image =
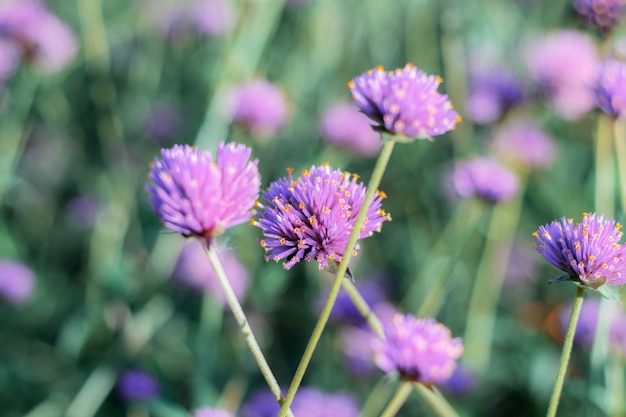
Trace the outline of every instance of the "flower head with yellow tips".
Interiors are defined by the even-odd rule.
[[[542,226],[533,234],[539,242],[534,245],[536,250],[553,265],[567,273],[567,278],[584,286],[595,289],[605,284],[610,285],[620,285],[626,283],[626,248],[619,243],[622,236],[621,225],[613,219],[606,220],[594,213],[584,213],[582,223],[574,224],[573,219],[564,218]]]
[[[331,268],[341,261],[358,213],[365,200],[366,188],[362,183],[357,181],[358,176],[323,164],[302,171],[300,177],[294,178],[292,169],[287,170],[288,176],[273,182],[267,190],[262,193],[263,204],[259,204],[261,210],[258,220],[252,223],[262,229],[265,238],[258,243],[266,251],[266,260],[284,261],[284,268],[289,269],[298,262],[316,260],[320,269]],[[380,230],[383,222],[391,218],[380,206],[385,193],[378,193],[373,199],[369,207],[359,237],[365,238]]]
[[[388,373],[399,373],[403,379],[420,382],[425,385],[430,385],[444,382],[450,378],[457,365],[456,361],[463,353],[464,349],[461,338],[453,338],[450,330],[444,325],[431,318],[417,318],[411,314],[405,315],[397,314],[385,326],[385,340],[377,339],[373,344],[375,355],[375,361],[379,368]]]
[[[348,86],[353,96],[355,103],[360,110],[377,124],[373,125],[374,130],[410,138],[430,138],[452,130],[461,119],[446,95],[438,93],[437,89],[443,80],[439,76],[428,75],[410,63],[403,68],[392,71],[385,71],[383,67],[379,66],[360,75],[349,82]]]

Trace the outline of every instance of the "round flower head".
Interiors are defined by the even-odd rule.
[[[199,31],[209,36],[219,36],[227,33],[231,30],[235,23],[236,17],[236,11],[231,0],[196,0],[195,8],[192,9],[192,16],[189,17],[194,20]]]
[[[614,60],[608,60],[602,66],[600,70],[595,91],[596,91],[597,104],[602,111],[613,117],[622,117],[626,116],[626,62],[622,62]]]
[[[262,79],[255,79],[236,88],[231,97],[232,103],[232,117],[234,122],[242,126],[248,130],[254,135],[262,138],[270,136],[274,134],[281,129],[287,118],[287,103],[283,94],[279,88],[267,81]]]
[[[352,104],[337,104],[325,110],[320,121],[319,128],[323,141],[343,147],[353,152],[358,155],[369,156],[373,156],[377,155],[381,147],[381,141],[379,135],[372,129],[366,116],[359,112],[357,108]]]
[[[626,283],[626,254],[623,245],[618,244],[623,234],[618,230],[622,227],[612,219],[606,220],[594,213],[584,213],[582,223],[574,224],[572,219],[563,218],[542,226],[533,234],[539,243],[533,246],[549,262],[566,273],[568,279],[582,284],[589,287],[596,288],[604,284],[611,285],[618,285]]]
[[[225,410],[214,408],[208,407],[204,407],[199,409],[194,412],[193,417],[234,417],[233,414]]]
[[[543,89],[551,105],[557,114],[568,120],[576,119],[592,109],[595,103],[592,88],[595,80],[597,61],[597,54],[593,40],[584,34],[571,30],[563,30],[535,40],[529,45],[526,56],[527,65],[531,75]]]
[[[129,369],[120,375],[117,382],[117,391],[124,400],[129,401],[147,400],[158,396],[160,392],[160,387],[158,381],[152,376],[140,370],[134,369]]]
[[[516,176],[506,168],[497,162],[488,158],[478,157],[470,160],[458,162],[453,167],[448,173],[445,180],[447,190],[452,197],[461,198],[477,197],[491,203],[495,203],[507,200],[511,198],[517,193],[519,184]]]
[[[439,76],[428,75],[411,64],[407,64],[404,68],[393,71],[385,71],[382,65],[366,72],[350,81],[348,85],[357,106],[364,114],[377,123],[373,128],[378,131],[410,138],[428,138],[442,134],[454,128],[461,119],[457,112],[453,108],[448,96],[437,93],[437,89],[442,80]]]
[[[317,389],[308,387],[299,389],[293,401],[291,408],[295,416],[302,417],[333,417],[337,416],[346,417],[359,417],[359,409],[357,404],[351,396],[340,393],[335,394],[325,393]],[[241,410],[242,417],[274,417],[278,415],[280,408],[272,394],[268,391],[263,390],[256,393],[244,404]]]
[[[613,28],[624,15],[626,12],[626,1],[622,0],[574,0],[574,7],[579,14],[584,18],[585,22],[588,26],[597,28],[604,32],[606,32]]]
[[[385,340],[376,339],[373,344],[376,364],[384,371],[388,373],[398,372],[404,379],[416,381],[426,385],[442,383],[451,377],[455,369],[457,360],[462,354],[464,349],[460,338],[452,338],[451,332],[447,327],[431,318],[418,319],[414,316],[397,314],[385,327]]]
[[[17,305],[26,301],[31,294],[33,290],[35,278],[33,273],[30,268],[20,262],[9,260],[0,260],[0,297],[9,303]]]
[[[310,170],[304,170],[297,180],[293,178],[290,168],[288,178],[282,178],[272,183],[267,191],[263,192],[264,204],[260,205],[262,209],[259,220],[252,223],[262,229],[265,239],[259,242],[266,252],[266,260],[278,261],[288,259],[283,265],[287,270],[300,261],[317,260],[320,270],[329,267],[329,262],[341,262],[347,244],[358,213],[364,201],[366,188],[362,183],[357,182],[358,176],[330,168],[327,164],[320,166],[312,166]],[[383,222],[391,217],[380,208],[384,193],[379,191],[370,204],[359,237],[365,238],[380,230]],[[353,251],[358,250],[358,244]]]
[[[492,142],[492,150],[506,160],[531,168],[539,169],[544,168],[551,164],[554,160],[556,151],[553,139],[541,129],[531,122],[515,122],[503,126],[496,130]]]
[[[521,103],[524,99],[524,93],[521,85],[514,77],[511,73],[499,68],[487,70],[484,70],[480,73],[473,75],[470,79],[470,84],[466,107],[469,118],[478,124],[485,124],[493,122],[497,120],[509,109]]]
[[[188,237],[197,237],[209,243],[213,237],[221,234],[228,228],[246,221],[254,214],[253,207],[259,195],[260,183],[260,176],[257,169],[257,160],[249,161],[251,150],[243,145],[232,143],[227,144],[219,143],[216,160],[214,163],[210,153],[187,145],[176,145],[172,148],[161,150],[161,159],[155,158],[149,176],[148,190],[150,194],[150,202],[153,209],[167,227]]]
[[[218,303],[225,304],[226,300],[222,288],[208,259],[201,245],[194,241],[186,244],[181,253],[176,265],[173,276],[175,281],[194,290],[201,292],[207,291]],[[234,292],[239,300],[245,297],[248,281],[248,272],[237,258],[233,251],[219,251],[219,257]]]

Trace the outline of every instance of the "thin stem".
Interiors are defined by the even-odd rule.
[[[253,356],[271,391],[280,406],[285,402],[281,392],[280,387],[271,370],[260,348],[242,308],[232,288],[216,252],[214,245],[208,248],[204,247],[210,262],[222,287],[228,304],[250,349]],[[293,415],[288,404],[285,409],[288,416],[293,417]]]
[[[352,281],[348,279],[345,279],[341,281],[343,287],[360,313],[374,332],[378,338],[384,339],[384,334],[383,327],[379,319],[369,306]]]
[[[107,365],[102,365],[93,370],[68,408],[65,415],[68,417],[91,417],[95,415],[115,384],[116,376],[115,372]]]
[[[297,369],[289,389],[279,417],[284,417],[287,409],[290,405],[300,384],[326,324],[347,270],[348,264],[351,258],[353,249],[359,237],[360,230],[373,197],[380,183],[393,150],[395,143],[394,139],[385,141],[371,177],[367,189],[366,195],[358,214],[343,256],[342,260],[339,265],[329,294],[326,302],[321,312]]]
[[[459,417],[456,412],[436,388],[429,389],[421,383],[414,383],[416,390],[434,413],[434,415],[441,417]]]
[[[620,180],[620,192],[622,211],[626,210],[626,122],[622,119],[615,119],[613,122],[613,128],[615,148],[615,152]]]
[[[553,389],[552,395],[550,399],[548,410],[546,416],[548,417],[552,417],[556,416],[558,406],[568,364],[572,348],[576,328],[582,305],[585,288],[581,287],[577,287],[577,290],[573,304],[568,326],[562,350],[557,377]]]
[[[380,417],[391,417],[395,416],[400,409],[404,404],[407,399],[413,390],[412,382],[407,381],[403,381],[398,387],[394,395],[390,401],[385,409],[381,413]]]

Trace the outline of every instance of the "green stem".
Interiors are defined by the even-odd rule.
[[[613,144],[611,119],[607,116],[603,115],[598,118],[596,134],[595,173],[595,208],[597,212],[602,213],[606,216],[613,216],[615,208],[615,187],[616,183],[615,170],[615,154],[618,143]],[[617,155],[618,159],[621,156]]]
[[[349,296],[360,313],[374,332],[378,338],[385,339],[384,334],[383,327],[379,319],[367,303],[351,280],[347,279],[341,281],[344,289]]]
[[[281,392],[280,387],[269,366],[254,335],[244,312],[231,286],[213,245],[210,247],[205,247],[205,251],[224,292],[227,302],[239,326],[240,330],[250,349],[253,356],[271,391],[280,406],[285,403]],[[286,415],[293,416],[288,403],[284,408]]]
[[[620,192],[622,211],[626,211],[626,122],[622,119],[615,119],[613,122],[613,128],[615,148],[615,154],[617,158],[617,162],[620,181]],[[606,213],[604,214],[608,216],[610,214]]]
[[[326,302],[321,312],[297,369],[289,389],[279,417],[285,417],[287,409],[290,405],[300,384],[326,324],[333,306],[338,294],[350,260],[352,255],[352,251],[359,237],[360,230],[373,197],[381,181],[393,150],[395,144],[395,140],[386,140],[383,146],[368,185],[367,192],[354,224],[343,258],[339,265],[329,294]]]
[[[116,376],[115,372],[107,365],[101,365],[91,373],[78,393],[66,411],[66,417],[90,417],[94,416],[108,395],[115,384]]]
[[[568,364],[572,348],[573,342],[578,320],[582,306],[585,289],[582,287],[577,287],[577,290],[573,304],[568,326],[562,350],[557,377],[553,389],[552,395],[549,402],[549,405],[546,417],[554,417],[556,414]]]
[[[399,386],[394,395],[390,401],[385,409],[381,413],[380,417],[391,417],[395,416],[407,399],[413,390],[412,382],[407,381],[403,381]]]
[[[434,415],[441,417],[459,417],[456,412],[436,388],[429,389],[421,383],[414,383],[416,390],[434,413]]]

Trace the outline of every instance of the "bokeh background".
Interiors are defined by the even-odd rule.
[[[196,244],[166,230],[150,209],[145,184],[150,162],[173,144],[191,144],[214,152],[219,141],[236,141],[252,147],[265,187],[292,168],[298,171],[323,162],[369,179],[379,147],[364,118],[354,114],[347,82],[371,67],[400,68],[409,62],[444,79],[441,88],[464,119],[455,130],[434,140],[397,145],[380,187],[388,196],[382,207],[393,216],[379,234],[361,242],[361,250],[352,263],[356,286],[385,318],[390,310],[438,318],[467,344],[460,370],[441,390],[461,416],[531,416],[544,414],[556,372],[567,306],[575,291],[573,285],[547,283],[560,273],[534,252],[532,231],[561,215],[580,221],[583,212],[594,211],[624,221],[610,119],[594,107],[589,75],[604,57],[626,58],[626,41],[619,23],[611,30],[589,26],[570,1],[500,0],[290,0],[49,0],[1,0],[0,5],[0,361],[0,415],[9,417],[186,416],[200,406],[218,406],[244,417],[244,405],[265,385],[210,274],[210,267]],[[308,263],[287,270],[263,259],[260,230],[246,224],[232,228],[217,243],[234,285],[280,384],[288,387],[333,276]],[[302,385],[352,397],[365,417],[378,415],[399,383],[374,367],[369,346],[370,335],[342,295]],[[587,294],[588,338],[577,340],[560,407],[561,415],[625,416],[623,344],[609,336],[608,316],[621,317],[621,304],[601,302],[598,294]],[[456,162],[479,156],[496,159],[519,178],[515,194],[493,203],[452,190],[448,174]],[[428,415],[418,397],[410,397],[398,416]],[[534,148],[540,163],[519,162],[518,155]],[[506,131],[518,123],[530,124],[541,133]],[[542,55],[535,50],[551,43],[558,45]],[[604,324],[593,337],[599,309]],[[538,134],[545,136],[537,144],[524,138]],[[498,184],[499,177],[487,175],[487,184]],[[518,134],[522,145],[505,141]],[[568,34],[550,42],[550,35]]]

